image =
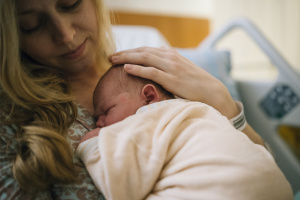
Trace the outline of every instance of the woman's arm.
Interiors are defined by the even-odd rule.
[[[119,52],[111,56],[110,61],[114,64],[131,63],[133,64],[126,64],[125,69],[128,73],[145,78],[150,79],[162,85],[165,89],[178,96],[189,100],[203,102],[213,107],[229,119],[233,118],[239,114],[239,110],[226,87],[220,81],[198,66],[179,54],[175,49],[169,48],[160,48],[143,47]],[[259,135],[252,129],[250,125],[247,125],[243,131],[253,142],[263,145],[263,141]]]

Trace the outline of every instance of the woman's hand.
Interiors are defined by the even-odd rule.
[[[79,144],[93,137],[94,137],[98,136],[100,129],[101,128],[97,128],[93,130],[86,133],[81,139],[79,143]]]
[[[115,64],[131,63],[124,66],[125,70],[130,74],[153,80],[175,95],[190,100],[202,102],[212,106],[228,118],[231,118],[237,115],[239,111],[225,86],[218,80],[204,70],[194,64],[190,61],[179,54],[175,49],[169,48],[159,48],[143,47],[140,48],[118,52],[110,57],[110,61]]]
[[[124,66],[125,70],[130,74],[152,80],[156,82],[175,95],[187,99],[205,103],[213,107],[229,119],[233,118],[239,114],[239,111],[235,103],[226,87],[222,83],[207,72],[194,64],[190,61],[179,54],[175,49],[167,48],[160,48],[143,47],[119,52],[110,56],[110,61],[114,64],[118,64],[131,63]],[[264,145],[263,141],[259,135],[247,124],[246,128],[242,131],[255,143]]]

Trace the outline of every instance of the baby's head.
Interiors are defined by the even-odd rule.
[[[122,120],[131,115],[135,114],[138,109],[143,106],[160,101],[174,98],[174,95],[170,93],[153,81],[134,76],[129,74],[124,70],[123,65],[117,65],[111,67],[102,77],[99,81],[95,89],[93,99],[95,115],[97,122],[97,127],[102,127],[107,126]]]

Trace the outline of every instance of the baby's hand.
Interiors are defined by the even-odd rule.
[[[81,139],[79,143],[79,144],[93,137],[94,137],[98,136],[100,129],[101,128],[97,128],[91,131],[86,133]]]

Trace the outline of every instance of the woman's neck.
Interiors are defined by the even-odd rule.
[[[92,113],[93,115],[93,94],[95,87],[103,73],[100,69],[94,68],[84,72],[83,72],[77,75],[71,76],[68,77],[68,81],[70,85],[72,93],[73,93],[75,97],[75,101],[83,106],[88,109],[88,111]]]

